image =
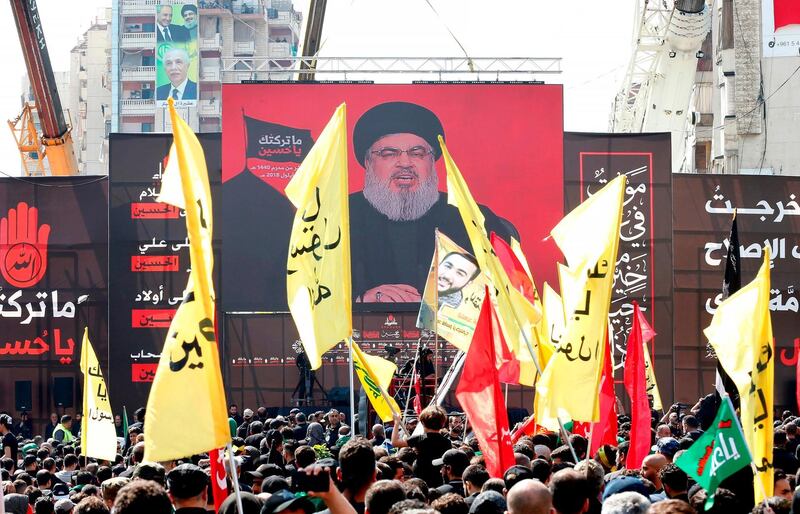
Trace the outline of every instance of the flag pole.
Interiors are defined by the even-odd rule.
[[[758,478],[758,471],[748,444],[744,444],[745,448],[748,454],[751,468],[754,474],[754,480],[758,482],[763,498],[763,503],[767,509],[766,512],[772,512],[767,503],[767,499],[768,497],[762,481]],[[731,416],[736,424],[742,439],[746,441],[746,438],[742,427],[733,404],[726,390],[722,400],[727,402],[730,410],[733,415]]]
[[[434,285],[434,292],[435,296],[434,303],[434,383],[438,385],[438,353],[439,349],[438,332],[438,318],[439,304],[438,283],[439,247],[439,237],[438,226],[435,229],[435,240],[434,261],[433,263],[435,271],[436,282]]]
[[[421,344],[421,337],[418,341],[418,347],[413,360],[411,379],[408,386],[408,390],[401,423],[405,432],[407,414],[411,397],[411,392],[414,382],[416,374],[416,369],[419,353],[419,347]]]
[[[228,441],[227,446],[231,477],[234,488],[236,499],[237,508],[238,514],[244,514],[243,509],[241,497],[241,493],[238,478],[237,472],[233,455],[232,442]]]
[[[352,350],[353,339],[350,335],[348,348],[349,350],[349,357],[348,361],[349,367],[349,376],[350,398],[350,418],[351,434],[355,434],[355,407],[354,382],[353,348]]]

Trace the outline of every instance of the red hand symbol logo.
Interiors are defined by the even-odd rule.
[[[25,202],[20,202],[16,208],[9,209],[7,217],[3,217],[0,221],[0,271],[7,282],[13,286],[20,288],[30,287],[39,282],[46,272],[47,262],[47,247],[50,230],[50,225],[46,224],[38,227],[38,208],[30,207]]]

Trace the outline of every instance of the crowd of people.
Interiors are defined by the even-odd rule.
[[[233,404],[228,411],[234,458],[226,460],[228,495],[217,511],[221,514],[236,513],[239,498],[244,514],[309,514],[320,511],[333,514],[435,514],[557,514],[767,513],[800,513],[800,492],[796,493],[800,419],[788,412],[776,417],[774,458],[775,480],[774,496],[754,506],[752,473],[748,467],[725,480],[717,491],[712,509],[704,510],[708,495],[672,462],[707,429],[714,417],[714,400],[711,394],[692,407],[673,405],[663,417],[653,411],[652,451],[637,469],[625,468],[630,420],[624,415],[619,416],[618,445],[603,445],[592,455],[587,455],[590,441],[578,434],[540,432],[514,439],[515,463],[500,477],[489,477],[479,445],[458,414],[448,414],[442,407],[429,406],[413,419],[405,420],[406,430],[394,429],[405,421],[396,416],[393,423],[374,425],[369,434],[353,434],[344,414],[336,411],[306,413],[294,408],[285,416],[268,417],[266,408],[240,410]],[[144,462],[144,409],[139,409],[125,435],[120,424],[119,453],[113,463],[86,457],[81,453],[79,427],[70,416],[54,417],[38,436],[26,414],[16,421],[8,414],[0,414],[2,445],[0,469],[6,514],[196,514],[215,511],[208,454],[200,454],[169,462]]]

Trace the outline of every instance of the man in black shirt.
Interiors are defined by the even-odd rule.
[[[452,449],[452,445],[448,438],[440,432],[447,425],[447,414],[440,406],[429,406],[420,413],[419,420],[424,429],[424,433],[403,439],[401,435],[401,419],[399,415],[395,415],[395,427],[392,432],[392,444],[395,448],[410,447],[415,450],[417,457],[414,463],[413,470],[415,476],[422,479],[432,488],[442,485],[442,477],[437,468],[433,465],[433,461],[440,458],[447,450]]]
[[[11,431],[13,423],[11,416],[7,414],[0,414],[0,434],[2,437],[2,456],[4,457],[11,458],[16,465],[18,450],[18,442],[16,436]]]
[[[469,464],[469,456],[462,450],[456,449],[446,450],[441,459],[436,459],[431,463],[437,467],[441,466],[440,472],[445,483],[435,489],[443,495],[449,493],[454,493],[461,496],[465,496],[464,484],[462,478],[462,474]]]

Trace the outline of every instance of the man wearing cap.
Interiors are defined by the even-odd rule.
[[[656,444],[652,446],[651,450],[664,456],[669,463],[673,462],[674,456],[680,449],[680,443],[675,438],[669,437],[663,437],[658,439]]]
[[[435,489],[443,495],[449,493],[454,493],[464,497],[465,495],[464,484],[462,478],[464,471],[469,465],[469,457],[463,450],[455,449],[445,451],[441,458],[433,460],[432,465],[440,468],[440,472],[443,478],[444,484]]]
[[[7,414],[0,414],[0,438],[0,442],[2,445],[2,452],[0,453],[0,457],[4,457],[12,459],[16,465],[18,449],[18,442],[16,437],[11,430],[13,423],[11,416]]]
[[[261,510],[261,514],[312,514],[315,510],[314,506],[310,500],[303,496],[297,497],[288,490],[284,489],[273,493],[267,500]]]
[[[410,102],[387,102],[372,107],[357,121],[353,133],[353,145],[356,158],[365,170],[365,183],[363,191],[350,194],[350,209],[353,294],[360,302],[419,302],[429,270],[430,257],[433,253],[434,233],[436,227],[462,247],[469,248],[469,240],[457,208],[447,204],[447,194],[439,192],[435,163],[442,154],[437,136],[445,136],[443,126],[437,116],[428,108]],[[519,235],[512,225],[484,206],[480,206],[487,232],[493,231],[506,240],[511,236],[519,240]]]
[[[175,508],[176,514],[206,514],[207,496],[208,477],[200,467],[192,464],[181,464],[170,471],[167,475],[168,494]]]

